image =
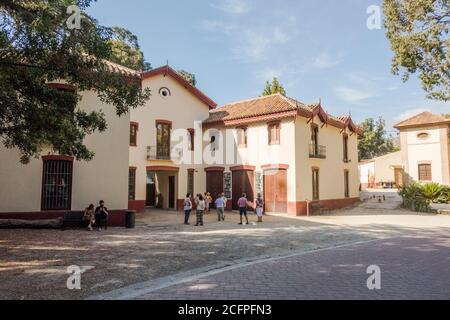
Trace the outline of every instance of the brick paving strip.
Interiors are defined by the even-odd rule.
[[[123,291],[113,298],[133,298],[151,300],[217,300],[254,300],[281,299],[285,300],[302,299],[443,299],[450,299],[450,237],[442,235],[435,238],[413,237],[402,237],[371,241],[291,255],[283,258],[276,258],[253,262],[203,274],[185,279],[172,279],[147,288],[148,292],[143,289],[134,292],[140,296],[133,296],[133,289]],[[382,290],[368,290],[367,285],[367,266],[376,265],[381,268]]]
[[[251,258],[242,259],[234,261],[230,261],[227,265],[219,264],[203,268],[200,268],[157,279],[146,281],[106,293],[89,297],[86,300],[122,300],[141,299],[147,295],[156,291],[178,285],[192,282],[226,272],[249,267],[259,264],[297,257],[314,252],[320,252],[326,250],[337,249],[352,246],[377,242],[384,239],[378,239],[366,241],[358,242],[332,247],[310,251],[301,250],[297,252],[281,255],[267,255]]]

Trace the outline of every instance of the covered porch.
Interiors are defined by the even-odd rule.
[[[151,208],[169,210],[177,210],[177,200],[179,180],[179,168],[170,166],[148,166],[146,173],[146,207]]]

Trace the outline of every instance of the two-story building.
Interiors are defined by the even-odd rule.
[[[183,200],[188,192],[193,195],[206,190],[202,158],[194,162],[195,139],[202,137],[201,126],[195,129],[196,123],[200,124],[203,120],[208,118],[210,110],[218,105],[198,89],[193,86],[169,66],[164,66],[141,74],[143,88],[151,88],[152,97],[145,106],[131,111],[130,139],[129,178],[129,208],[140,211],[148,207],[167,209],[178,209],[182,207]],[[185,148],[176,148],[176,140],[186,140]],[[182,156],[190,159],[181,161]]]
[[[400,131],[402,162],[406,181],[435,182],[446,185],[450,185],[450,118],[428,112],[424,112],[399,123],[394,127]]]
[[[369,188],[398,187],[413,182],[418,182],[423,183],[434,182],[446,185],[450,185],[450,118],[428,112],[423,112],[399,123],[394,127],[399,130],[400,142],[400,151],[389,154],[369,160],[360,162],[360,175],[362,188]]]
[[[243,193],[247,194],[249,200],[253,201],[259,192],[265,198],[266,212],[284,212],[293,215],[307,215],[309,208],[308,204],[319,201],[330,209],[342,208],[359,201],[359,186],[357,141],[360,130],[349,117],[334,117],[325,112],[320,103],[311,106],[278,94],[232,103],[211,111],[209,118],[204,121],[203,129],[210,138],[211,148],[215,155],[211,165],[205,164],[206,178],[206,189],[214,195],[224,190],[234,209],[238,208],[236,202]]]

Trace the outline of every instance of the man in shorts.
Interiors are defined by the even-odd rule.
[[[248,202],[245,192],[240,199],[239,199],[237,204],[238,204],[240,215],[240,221],[239,225],[243,225],[243,216],[245,216],[247,226],[249,223],[247,214],[247,210]]]

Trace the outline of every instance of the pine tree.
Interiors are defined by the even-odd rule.
[[[286,92],[284,88],[279,81],[278,78],[274,77],[272,81],[273,82],[266,81],[266,86],[264,90],[262,95],[265,96],[266,96],[278,93],[284,96],[286,95]]]

